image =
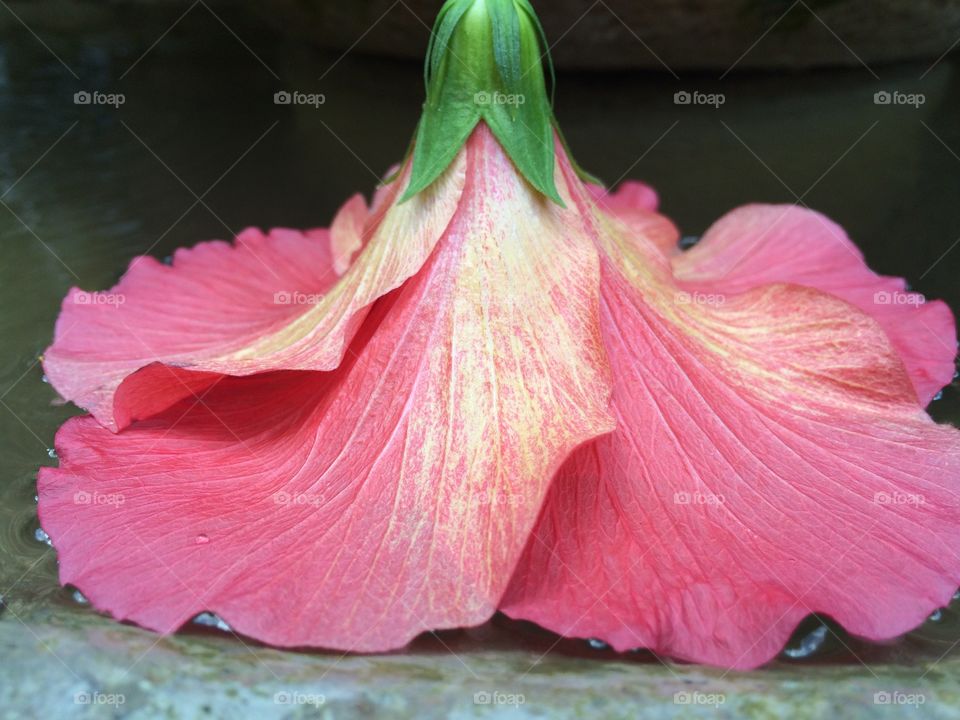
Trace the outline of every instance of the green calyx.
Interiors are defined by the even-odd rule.
[[[484,120],[524,178],[543,195],[563,206],[555,182],[554,116],[544,74],[544,57],[552,77],[552,70],[542,28],[528,0],[448,0],[441,9],[432,33],[425,66],[426,100],[415,140],[411,178],[403,200],[410,198],[431,185],[451,164],[478,123]]]

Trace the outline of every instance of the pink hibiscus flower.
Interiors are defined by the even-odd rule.
[[[58,432],[59,468],[43,468],[38,480],[40,521],[59,553],[61,582],[74,585],[100,610],[166,634],[203,611],[215,612],[237,631],[270,644],[374,652],[401,647],[422,631],[478,625],[499,609],[568,636],[600,638],[619,650],[642,646],[672,657],[736,668],[754,667],[774,657],[803,616],[823,612],[864,638],[885,639],[907,632],[948,601],[960,582],[960,431],[933,423],[923,407],[953,377],[956,335],[950,310],[906,292],[903,281],[876,276],[838,226],[816,213],[789,206],[744,206],[721,220],[685,254],[652,189],[631,182],[612,195],[581,178],[555,128],[541,67],[539,26],[526,0],[450,0],[440,12],[428,61],[428,99],[411,156],[368,206],[360,196],[350,199],[328,230],[246,230],[231,243],[210,242],[176,253],[171,266],[140,257],[107,295],[70,291],[43,365],[58,392],[89,411]]]

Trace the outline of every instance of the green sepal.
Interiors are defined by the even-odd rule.
[[[430,186],[449,166],[456,157],[480,119],[479,109],[467,107],[459,103],[449,103],[439,102],[432,106],[429,101],[426,105],[417,130],[413,156],[413,166],[408,186],[401,200],[403,202]]]
[[[439,72],[441,62],[446,55],[453,32],[465,13],[470,7],[474,0],[454,0],[444,4],[438,16],[433,29],[428,47],[425,65],[425,77],[428,94],[430,78]]]
[[[518,13],[512,2],[498,2],[494,1],[489,4],[494,56],[495,62],[504,85],[510,88],[518,87],[521,80],[521,50],[520,23]]]
[[[563,205],[555,184],[555,154],[552,105],[547,93],[541,53],[542,29],[527,0],[449,0],[441,10],[433,32],[425,68],[427,98],[417,131],[410,182],[401,202],[430,186],[451,164],[478,123],[485,121],[524,178],[537,190],[558,204]]]

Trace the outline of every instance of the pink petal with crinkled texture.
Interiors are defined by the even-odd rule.
[[[697,246],[673,259],[675,273],[687,288],[707,293],[735,293],[773,282],[791,282],[819,289],[847,300],[878,321],[905,363],[921,403],[925,405],[954,377],[957,348],[956,325],[950,308],[941,301],[927,302],[921,294],[907,292],[905,280],[877,275],[869,269],[861,253],[838,225],[821,214],[795,206],[749,205],[731,212],[711,227]]]
[[[235,243],[211,242],[177,252],[170,267],[148,257],[136,258],[119,284],[107,293],[93,294],[73,290],[64,301],[53,344],[44,355],[44,369],[60,395],[88,410],[104,425],[116,431],[132,418],[143,417],[140,405],[117,405],[117,398],[135,400],[137,393],[118,393],[123,380],[139,372],[138,387],[149,394],[154,411],[191,394],[208,374],[242,376],[274,370],[332,370],[338,366],[347,346],[372,303],[420,270],[454,215],[464,183],[464,160],[462,155],[432,188],[406,203],[395,204],[406,180],[394,182],[376,217],[367,219],[365,245],[355,237],[362,200],[353,199],[334,230],[333,249],[328,231],[273,230],[268,236],[251,229],[238,236]],[[159,390],[148,386],[156,378],[159,387],[173,390],[165,405]],[[347,269],[348,256],[362,244],[363,249]],[[178,382],[188,372],[200,373],[202,377]],[[338,280],[334,267],[346,270]]]
[[[921,624],[931,611],[948,603],[960,582],[960,431],[935,424],[920,407],[901,360],[878,324],[853,306],[814,289],[785,284],[767,285],[732,297],[692,297],[673,283],[665,258],[601,220],[596,238],[603,247],[601,323],[615,380],[612,408],[619,421],[616,431],[579,449],[560,470],[501,608],[509,615],[534,621],[564,635],[601,638],[619,650],[643,646],[666,656],[732,668],[753,668],[776,656],[801,618],[815,611],[833,617],[854,634],[876,640],[892,638]]]
[[[338,275],[343,275],[349,267],[356,252],[361,249],[365,242],[365,234],[370,217],[370,213],[363,195],[358,193],[349,199],[338,212],[333,221],[330,229],[333,258],[333,268]]]
[[[550,480],[575,447],[612,429],[609,371],[599,335],[599,260],[575,215],[543,199],[520,179],[488,130],[482,126],[468,142],[470,172],[459,212],[429,261],[417,275],[374,307],[340,368],[330,373],[278,373],[220,380],[197,405],[188,401],[114,435],[88,418],[70,421],[57,436],[60,468],[43,470],[39,479],[39,515],[60,556],[60,581],[77,586],[98,608],[156,630],[169,633],[200,611],[214,611],[239,632],[277,646],[311,646],[375,652],[401,646],[421,631],[479,624],[494,612],[541,507]]]
[[[66,398],[86,408],[111,429],[119,429],[137,417],[149,416],[149,410],[162,410],[183,397],[199,393],[219,376],[220,372],[192,372],[172,365],[211,353],[226,353],[284,325],[306,309],[291,302],[295,295],[324,294],[337,281],[332,269],[329,234],[326,230],[303,232],[279,229],[267,234],[250,228],[239,234],[233,244],[216,241],[177,251],[170,267],[150,257],[135,258],[118,286],[104,293],[88,293],[74,288],[65,299],[52,346],[44,354],[44,369],[53,386]],[[129,377],[138,390],[120,390],[122,382]]]
[[[590,198],[599,203],[606,210],[611,213],[640,211],[649,212],[657,212],[659,208],[659,195],[653,187],[640,181],[629,180],[620,184],[616,190],[611,191],[599,185],[587,184],[585,186]]]
[[[668,256],[679,252],[679,231],[671,220],[658,212],[659,198],[655,190],[646,184],[636,181],[628,181],[621,184],[616,191],[610,192],[599,186],[589,184],[585,185],[587,195],[603,212],[627,226],[629,237],[643,238]]]

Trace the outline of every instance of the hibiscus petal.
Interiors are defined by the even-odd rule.
[[[370,218],[370,211],[362,194],[357,193],[346,202],[332,221],[330,232],[333,257],[333,266],[337,275],[343,275],[351,264],[355,253],[362,248],[366,241],[367,225]]]
[[[244,345],[304,312],[303,306],[277,301],[277,293],[323,295],[334,283],[329,234],[325,229],[303,233],[291,230],[273,230],[268,236],[253,228],[239,234],[234,245],[216,241],[177,251],[170,267],[150,257],[135,258],[120,283],[106,293],[89,293],[73,288],[66,298],[56,327],[54,344],[44,354],[44,370],[61,395],[90,410],[102,423],[117,430],[149,408],[161,410],[183,397],[201,391],[218,377],[219,373],[195,373],[161,365],[157,360],[174,363]],[[137,392],[117,393],[123,380],[135,372]]]
[[[613,242],[616,230],[610,225],[597,235],[611,244],[602,267],[602,328],[615,379],[612,405],[619,422],[617,431],[578,450],[560,471],[502,606],[509,615],[534,621],[564,635],[600,638],[620,650],[641,646],[677,658],[735,668],[759,666],[778,653],[799,621],[813,611],[834,617],[852,633],[872,639],[890,639],[919,625],[933,609],[947,604],[960,582],[960,497],[960,431],[933,423],[919,406],[900,359],[877,323],[850,305],[814,289],[773,284],[706,305],[693,302],[672,283],[664,260],[627,239]]]
[[[655,189],[651,186],[639,181],[628,180],[620,184],[615,191],[610,191],[599,185],[585,184],[589,196],[606,210],[611,213],[643,211],[648,212],[657,212],[659,208],[659,196]]]
[[[431,189],[402,205],[394,203],[405,182],[393,182],[391,198],[359,231],[362,200],[353,199],[339,216],[331,240],[326,230],[303,234],[290,230],[273,230],[268,236],[251,229],[241,234],[234,245],[215,241],[177,252],[170,268],[149,257],[135,259],[121,282],[108,293],[94,294],[73,290],[65,300],[52,347],[45,354],[44,367],[51,382],[61,395],[89,411],[104,425],[117,431],[144,408],[117,404],[118,399],[136,399],[137,393],[117,393],[127,376],[142,370],[137,386],[144,392],[155,382],[150,408],[161,409],[192,393],[206,375],[247,375],[274,370],[331,370],[338,366],[345,350],[370,305],[418,271],[449,224],[459,201],[464,181],[463,157]],[[363,243],[357,232],[371,237],[355,262],[346,269],[351,254]],[[177,383],[188,372],[202,373],[202,377]],[[173,390],[163,403],[161,389]],[[347,272],[337,281],[336,271]]]
[[[907,292],[903,279],[876,275],[869,269],[861,253],[839,226],[821,214],[795,206],[750,205],[731,212],[711,227],[697,246],[674,259],[675,274],[690,288],[706,293],[734,293],[773,282],[789,282],[816,288],[843,298],[876,319],[884,329],[903,360],[922,404],[926,405],[954,377],[957,340],[955,321],[949,307],[941,301],[927,303],[922,295]]]
[[[679,252],[680,233],[674,223],[665,216],[658,213],[659,197],[652,187],[637,181],[626,181],[614,192],[609,192],[597,185],[585,185],[589,198],[606,214],[625,224],[634,238],[650,242],[662,252],[668,256]]]
[[[356,194],[342,206],[332,222],[330,231],[334,269],[338,275],[344,274],[351,264],[357,252],[363,248],[376,228],[376,224],[385,206],[393,200],[398,189],[396,181],[403,167],[398,164],[388,170],[383,181],[375,190],[372,202],[369,209],[362,194]]]
[[[114,435],[88,418],[68,422],[57,438],[61,468],[42,470],[39,481],[39,519],[59,552],[61,581],[77,586],[97,607],[161,632],[170,632],[202,610],[214,611],[237,631],[277,646],[313,646],[375,652],[401,646],[420,631],[482,623],[494,612],[539,511],[550,479],[576,446],[611,429],[609,372],[599,334],[599,258],[571,214],[544,200],[520,179],[487,130],[482,127],[468,144],[471,168],[462,209],[424,268],[404,286],[376,305],[341,367],[332,373],[285,373],[223,379],[198,403],[191,400]]]

